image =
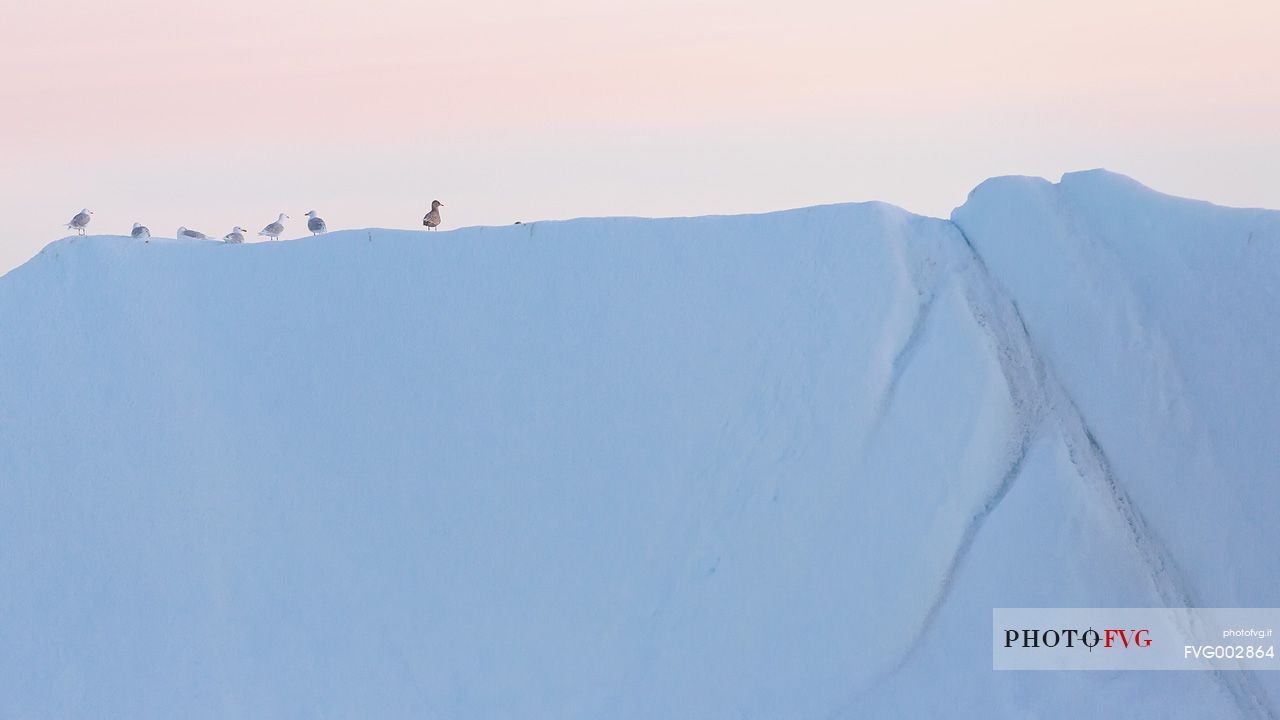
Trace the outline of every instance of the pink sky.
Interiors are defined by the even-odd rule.
[[[1055,177],[1067,170],[1104,166],[1168,191],[1229,204],[1280,207],[1280,3],[1155,1],[787,2],[655,0],[627,5],[595,1],[424,3],[405,0],[182,3],[129,0],[113,3],[63,0],[14,6],[0,29],[0,88],[9,108],[0,115],[0,146],[4,159],[0,272],[16,266],[66,231],[58,227],[83,205],[96,210],[93,232],[124,233],[135,219],[170,237],[179,223],[219,236],[237,224],[256,230],[284,210],[295,218],[317,208],[333,227],[414,227],[434,197],[446,202],[445,227],[588,215],[660,215],[755,211],[837,201],[881,199],[927,214],[945,214],[987,176],[1014,173]]]

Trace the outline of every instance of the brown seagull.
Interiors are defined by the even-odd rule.
[[[441,216],[438,208],[443,207],[443,204],[437,200],[433,200],[432,205],[432,209],[423,217],[423,225],[429,229],[435,229],[441,222]]]

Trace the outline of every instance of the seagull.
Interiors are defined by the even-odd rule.
[[[272,239],[278,239],[278,236],[284,231],[283,221],[290,218],[286,214],[280,213],[276,221],[269,224],[260,231],[257,235],[270,237]]]
[[[245,239],[244,234],[246,231],[239,226],[235,226],[231,232],[224,236],[223,241],[230,244],[239,244],[243,243]]]
[[[184,239],[189,240],[205,240],[209,239],[207,235],[198,231],[188,229],[184,227],[179,227],[175,236],[180,240]]]
[[[76,230],[78,235],[85,235],[85,226],[90,222],[93,212],[86,208],[75,215],[65,227]]]
[[[131,234],[132,239],[144,239],[149,241],[150,236],[150,232],[148,228],[137,222],[134,222]]]
[[[430,229],[436,228],[441,222],[441,217],[438,208],[444,206],[439,200],[433,200],[432,205],[432,209],[424,216],[423,225]]]
[[[305,214],[309,218],[307,222],[307,228],[315,235],[327,232],[327,228],[324,220],[317,215],[316,211],[312,210]]]

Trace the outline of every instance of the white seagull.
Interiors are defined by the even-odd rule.
[[[90,209],[85,208],[78,212],[65,227],[76,230],[78,235],[85,235],[85,228],[90,221],[93,213]]]
[[[307,228],[315,235],[327,232],[327,228],[324,220],[317,215],[316,211],[312,210],[305,214],[309,218],[307,222]]]
[[[134,239],[144,239],[149,241],[150,236],[150,232],[148,228],[137,222],[135,222],[131,231],[131,237]]]
[[[244,234],[246,232],[241,226],[235,226],[231,232],[224,236],[223,241],[226,243],[235,244],[239,244],[243,243],[245,239]]]
[[[423,225],[429,229],[435,229],[441,222],[441,216],[438,208],[443,207],[443,203],[437,200],[433,200],[431,210],[424,216]]]
[[[209,239],[208,236],[201,232],[183,227],[179,227],[176,235],[177,239],[184,240],[205,240]]]
[[[280,213],[276,221],[269,224],[260,231],[257,235],[270,237],[272,239],[278,239],[278,237],[284,230],[283,220],[290,218],[286,214]]]

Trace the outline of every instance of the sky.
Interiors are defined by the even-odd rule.
[[[0,94],[8,108],[0,116],[0,214],[0,273],[18,265],[69,231],[62,227],[82,206],[94,209],[93,233],[126,233],[135,220],[170,238],[180,224],[220,237],[236,224],[256,231],[282,211],[293,216],[285,237],[302,236],[302,214],[315,208],[332,227],[417,227],[432,198],[443,201],[444,227],[601,215],[659,216],[750,212],[843,201],[884,200],[924,214],[947,215],[983,178],[1022,173],[1056,178],[1066,171],[1106,166],[1163,191],[1231,205],[1280,208],[1280,4],[1272,0],[860,1],[658,0],[630,3],[571,0],[440,3],[409,0],[227,0],[212,2],[56,0],[12,5],[0,30]]]

